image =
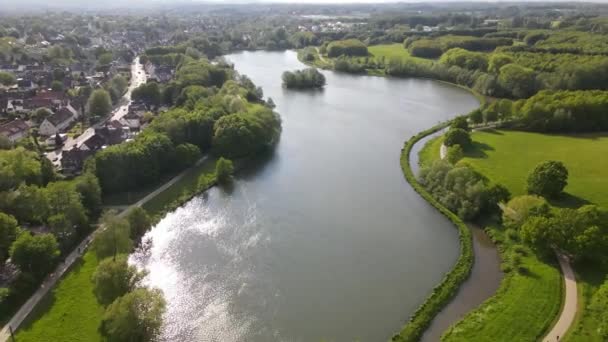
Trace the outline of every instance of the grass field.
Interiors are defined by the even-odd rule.
[[[575,269],[578,283],[578,297],[580,309],[570,330],[563,341],[574,342],[603,342],[603,339],[595,332],[600,324],[600,318],[596,316],[593,312],[584,310],[590,302],[594,294],[606,279],[608,272],[601,270],[595,265],[575,265]]]
[[[374,57],[384,57],[388,61],[393,58],[410,58],[422,61],[428,62],[432,61],[428,59],[411,56],[408,50],[404,48],[403,44],[399,43],[392,44],[388,44],[374,45],[368,47],[369,53]]]
[[[98,303],[93,292],[93,284],[90,279],[96,268],[98,263],[93,252],[87,252],[82,259],[76,262],[72,268],[58,284],[39,304],[17,332],[16,341],[23,342],[57,341],[88,342],[103,341],[97,330],[104,311],[103,307]]]
[[[60,341],[81,342],[87,342],[104,341],[103,337],[99,334],[98,329],[105,309],[98,303],[93,291],[93,285],[91,277],[99,263],[93,252],[88,251],[83,258],[75,263],[73,267],[49,294],[42,300],[29,317],[18,330],[16,340],[20,342]],[[203,173],[214,173],[216,158],[208,158],[204,163],[188,171],[183,178],[145,204],[144,207],[152,216],[162,211],[165,206],[173,202],[180,197],[185,189],[195,189],[198,182],[199,175]]]
[[[578,206],[586,202],[590,202],[608,208],[608,176],[608,134],[567,135],[552,135],[513,131],[498,130],[474,132],[472,136],[474,143],[474,147],[466,153],[464,160],[490,179],[507,187],[513,195],[520,195],[525,193],[527,176],[538,163],[548,160],[555,160],[562,161],[566,166],[569,172],[568,186],[564,189],[567,195],[553,204],[560,206]]]
[[[557,265],[551,262],[541,261],[528,249],[518,244],[517,239],[508,238],[502,229],[496,228],[489,228],[488,233],[498,245],[503,263],[503,269],[510,266],[511,270],[504,277],[500,287],[496,294],[454,326],[444,334],[441,341],[486,341],[490,342],[535,341],[542,337],[551,326],[561,307],[562,295],[562,277]],[[525,272],[518,272],[517,267],[525,267]]]
[[[443,142],[443,136],[438,136],[428,140],[419,153],[419,164],[421,168],[426,167],[431,165],[433,161],[440,159],[440,149]]]

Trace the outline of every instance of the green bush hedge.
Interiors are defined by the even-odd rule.
[[[413,145],[423,138],[440,130],[448,126],[450,122],[446,122],[424,131],[411,138],[406,142],[401,155],[401,166],[405,177],[408,182],[424,199],[436,208],[452,222],[459,231],[459,236],[461,253],[454,268],[445,275],[441,283],[434,288],[431,294],[419,308],[414,313],[410,319],[403,327],[400,332],[392,337],[392,341],[418,341],[433,319],[440,311],[452,298],[456,293],[459,287],[469,276],[474,260],[471,232],[462,220],[432,197],[418,181],[415,176],[410,166],[409,158]]]

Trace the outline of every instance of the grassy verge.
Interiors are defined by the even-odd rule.
[[[435,161],[440,159],[440,149],[443,142],[443,136],[438,136],[429,140],[419,152],[419,165],[422,167],[426,167],[431,165]]]
[[[563,162],[568,169],[569,173],[568,185],[565,189],[566,195],[552,204],[559,206],[576,207],[589,202],[608,208],[608,178],[605,173],[608,168],[608,158],[603,157],[608,155],[608,134],[556,135],[504,130],[492,130],[472,132],[473,149],[466,151],[464,161],[495,182],[506,186],[514,196],[525,194],[528,175],[538,163],[548,160],[558,160]]]
[[[105,309],[98,303],[93,291],[93,285],[91,277],[99,263],[93,252],[87,252],[84,257],[76,262],[54,289],[50,291],[34,309],[26,321],[22,324],[17,333],[16,340],[20,342],[59,341],[81,342],[102,341],[102,337],[97,330]]]
[[[506,274],[497,293],[478,308],[470,313],[462,320],[450,328],[442,337],[442,341],[535,341],[542,337],[551,327],[561,308],[563,287],[562,282],[562,276],[555,260],[544,261],[540,259],[526,247],[520,244],[516,232],[505,232],[501,229],[492,227],[486,230],[498,247],[502,260],[502,267]]]
[[[78,260],[59,282],[55,288],[36,306],[28,318],[20,327],[17,333],[17,341],[72,341],[76,342],[103,341],[103,337],[99,333],[98,328],[104,313],[104,308],[98,303],[93,291],[93,285],[91,278],[99,262],[92,251],[87,251],[82,259]],[[215,184],[215,158],[207,158],[205,162],[187,171],[186,175],[177,182],[143,205],[149,210],[151,215],[159,218],[167,212],[176,208]],[[200,174],[206,174],[208,181],[206,186],[198,187],[198,181]]]
[[[398,334],[394,335],[392,341],[418,341],[427,327],[435,316],[451,299],[456,293],[459,287],[469,274],[474,260],[471,233],[464,223],[457,216],[442,205],[431,196],[417,180],[411,169],[409,159],[412,147],[421,139],[445,127],[447,123],[433,127],[418,134],[406,142],[401,155],[401,165],[405,178],[416,191],[428,202],[436,208],[451,221],[454,223],[459,232],[460,244],[461,253],[453,269],[446,274],[440,284],[435,287],[428,298],[424,302],[416,311]]]
[[[608,271],[600,268],[596,265],[586,264],[582,265],[576,264],[575,268],[578,285],[578,298],[579,310],[572,326],[567,335],[565,336],[564,341],[573,342],[600,342],[605,341],[596,333],[601,323],[601,317],[598,317],[597,314],[586,309],[598,289],[603,283],[608,275]]]
[[[152,216],[156,215],[165,209],[167,205],[174,202],[188,192],[190,192],[198,187],[198,180],[201,174],[211,175],[214,174],[216,158],[210,156],[202,163],[188,170],[184,176],[174,184],[151,199],[142,206]]]

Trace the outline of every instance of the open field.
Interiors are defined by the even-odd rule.
[[[87,251],[82,259],[76,262],[57,285],[34,309],[29,318],[22,324],[17,333],[17,341],[72,341],[76,342],[103,341],[103,337],[98,333],[98,328],[104,313],[104,308],[98,303],[93,291],[93,285],[91,278],[98,264],[98,260],[92,251]],[[144,208],[153,216],[162,211],[164,207],[172,203],[179,198],[186,189],[191,190],[197,187],[198,179],[201,174],[212,174],[215,170],[216,158],[208,158],[201,164],[188,170],[184,177],[165,190],[160,193],[144,204]]]
[[[513,195],[520,195],[526,193],[526,183],[528,175],[538,163],[548,160],[555,160],[562,161],[566,166],[569,172],[568,185],[565,189],[566,195],[560,200],[552,204],[559,206],[570,206],[575,207],[588,202],[608,207],[608,179],[607,175],[608,169],[608,138],[608,134],[562,135],[552,135],[515,131],[493,130],[474,132],[472,136],[474,143],[473,148],[466,152],[466,157],[462,160],[468,163],[488,178],[507,187]]]
[[[415,59],[421,61],[429,62],[431,60],[422,58],[411,56],[408,50],[404,48],[403,44],[399,43],[395,43],[393,44],[389,44],[373,45],[368,47],[368,50],[371,55],[376,58],[383,57],[388,61],[394,58],[408,58]]]
[[[99,262],[93,252],[87,252],[82,259],[75,263],[72,268],[58,284],[40,303],[34,310],[31,315],[22,325],[16,335],[16,340],[20,342],[60,341],[83,342],[101,341],[102,337],[97,330],[105,309],[98,303],[93,291],[93,284],[90,279]]]
[[[562,276],[556,263],[540,260],[527,248],[519,244],[517,235],[506,234],[501,228],[487,228],[488,233],[497,244],[502,258],[502,268],[508,270],[497,293],[478,308],[470,313],[461,321],[448,330],[442,340],[449,341],[535,341],[542,337],[549,329],[560,310],[562,299]],[[522,271],[517,270],[522,267]]]

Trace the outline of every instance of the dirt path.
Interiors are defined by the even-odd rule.
[[[547,342],[560,341],[566,333],[574,320],[577,310],[578,301],[577,292],[577,284],[575,275],[567,257],[560,254],[557,254],[559,262],[563,274],[565,285],[565,293],[564,304],[558,320],[551,330],[542,340]]]

